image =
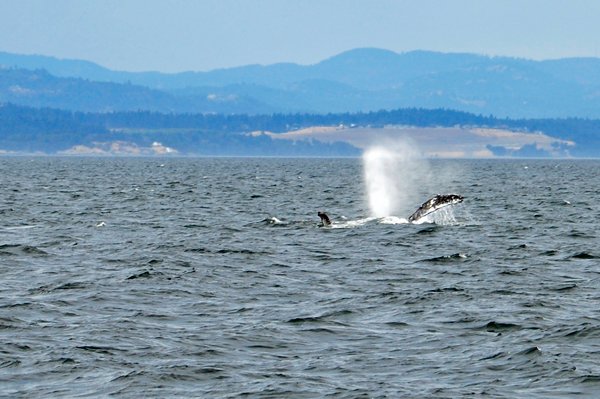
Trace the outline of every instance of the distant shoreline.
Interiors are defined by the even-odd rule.
[[[560,157],[565,155],[555,151],[556,143],[561,146],[572,147],[576,144],[572,141],[558,139],[539,133],[529,133],[515,132],[503,129],[479,128],[426,128],[404,127],[366,128],[356,128],[352,129],[337,127],[316,126],[290,132],[276,134],[272,133],[265,133],[276,139],[286,139],[301,140],[312,139],[327,142],[343,141],[363,150],[372,146],[383,145],[392,145],[398,141],[410,141],[420,150],[423,157],[456,158],[492,158],[497,157],[488,147],[501,147],[509,151],[519,151],[525,146],[533,146],[537,149],[545,151],[552,157]]]
[[[0,154],[35,154],[121,156],[237,156],[300,157],[358,157],[365,149],[375,145],[388,146],[410,141],[422,157],[453,158],[493,158],[497,157],[536,158],[595,158],[600,156],[600,121],[574,118],[562,119],[518,120],[500,119],[450,110],[402,109],[372,113],[318,114],[227,115],[221,114],[165,114],[145,111],[105,113],[77,113],[60,109],[23,107],[8,103],[0,105]]]

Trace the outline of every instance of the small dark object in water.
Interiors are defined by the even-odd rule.
[[[319,211],[318,214],[318,215],[321,219],[323,227],[324,226],[328,226],[332,223],[331,222],[328,216],[324,213]]]

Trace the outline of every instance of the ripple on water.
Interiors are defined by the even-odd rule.
[[[428,163],[430,178],[420,180],[396,217],[372,218],[366,201],[361,161],[353,159],[189,159],[19,158],[0,158],[0,178],[3,183],[0,236],[0,373],[6,397],[240,397],[532,397],[595,397],[600,385],[598,298],[599,286],[596,245],[600,204],[591,188],[600,186],[600,161],[433,160]],[[417,226],[402,219],[438,191],[464,194],[466,202]],[[320,228],[317,210],[326,211],[333,221],[332,227]]]

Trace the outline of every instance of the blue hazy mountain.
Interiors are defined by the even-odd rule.
[[[110,70],[88,61],[62,60],[51,57],[9,54],[0,52],[0,65],[5,66],[0,75],[0,100],[33,106],[45,105],[75,110],[132,110],[141,109],[182,112],[269,113],[276,112],[311,112],[316,113],[370,111],[405,107],[446,108],[511,118],[585,117],[600,118],[600,58],[576,58],[542,61],[464,54],[415,51],[400,54],[386,50],[366,48],[348,51],[312,65],[285,63],[269,65],[252,65],[206,72],[187,72],[172,74],[153,72],[136,73]],[[14,82],[14,72],[22,70],[45,69],[55,80],[47,78],[48,88],[43,88],[43,82]]]
[[[201,96],[189,95],[176,95],[163,91],[126,83],[102,82],[79,78],[67,78],[54,76],[43,69],[35,70],[4,68],[0,70],[0,103],[10,103],[34,107],[49,107],[76,111],[97,112],[144,110],[163,112],[246,113],[273,113],[275,109],[252,98],[240,97],[230,94],[224,97],[216,95]]]

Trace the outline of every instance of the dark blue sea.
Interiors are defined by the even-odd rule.
[[[579,160],[431,160],[417,165],[418,173],[405,168],[398,173],[403,193],[394,215],[373,217],[362,159],[142,158],[50,158],[4,157],[0,159],[0,397],[10,398],[146,397],[161,398],[454,398],[463,397],[506,398],[599,397],[600,381],[600,162]],[[406,218],[427,199],[437,193],[459,193],[466,199],[419,223],[406,223]],[[334,225],[322,228],[317,211],[327,212]]]

